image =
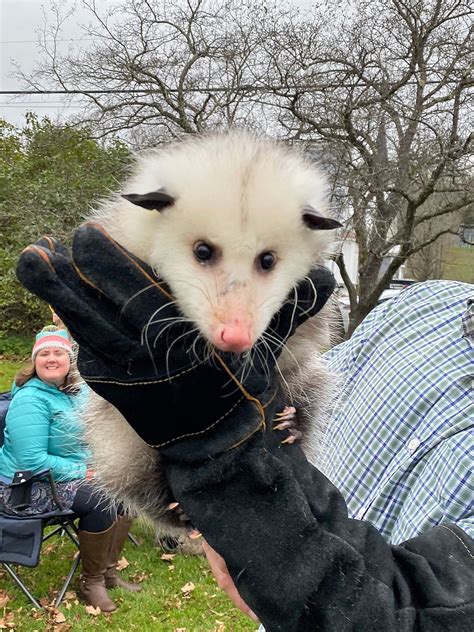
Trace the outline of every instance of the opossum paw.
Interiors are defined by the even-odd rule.
[[[188,516],[186,515],[181,507],[178,502],[171,502],[167,507],[168,511],[173,511],[175,516],[177,516],[178,520],[184,523],[185,522],[190,522]]]
[[[302,437],[303,436],[301,432],[295,428],[290,428],[288,431],[289,433],[287,437],[280,443],[285,444],[292,444],[297,441],[299,441]]]
[[[280,443],[284,444],[291,444],[301,439],[303,434],[296,428],[297,420],[297,414],[296,409],[292,406],[286,406],[281,412],[276,414],[275,423],[272,430],[282,431],[287,430],[288,434],[285,439]]]

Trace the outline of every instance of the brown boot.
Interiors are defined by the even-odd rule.
[[[117,570],[117,564],[132,523],[131,519],[122,516],[117,519],[114,528],[115,528],[114,535],[111,541],[107,563],[105,578],[107,588],[119,587],[130,592],[138,592],[142,590],[141,586],[127,582],[121,578]]]
[[[115,529],[115,524],[107,530],[102,532],[96,533],[79,530],[78,534],[82,568],[82,573],[79,585],[79,595],[87,604],[91,605],[95,608],[99,607],[102,612],[114,612],[117,608],[115,604],[108,595],[106,588],[105,575],[107,567],[107,561],[111,543]]]

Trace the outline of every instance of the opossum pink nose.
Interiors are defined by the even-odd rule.
[[[223,325],[220,331],[218,345],[222,350],[240,353],[248,349],[252,346],[251,334],[249,329],[247,327],[238,325]]]

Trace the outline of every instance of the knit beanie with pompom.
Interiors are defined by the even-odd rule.
[[[36,336],[32,351],[32,361],[34,361],[38,352],[44,349],[51,348],[59,348],[64,350],[72,357],[73,352],[72,347],[72,343],[66,330],[60,329],[53,325],[50,325],[43,328]]]

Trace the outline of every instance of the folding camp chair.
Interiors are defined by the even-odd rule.
[[[73,523],[76,517],[72,511],[64,509],[58,495],[53,476],[49,470],[32,474],[28,472],[17,472],[12,481],[0,476],[2,483],[10,485],[14,496],[13,503],[18,510],[27,508],[31,494],[31,485],[38,480],[48,480],[56,510],[47,513],[23,516],[11,513],[0,512],[0,564],[29,599],[35,607],[41,608],[40,604],[20,578],[18,574],[11,564],[33,567],[38,565],[42,543],[59,534],[66,533],[74,544],[79,548],[76,525]],[[79,565],[80,557],[78,553],[74,558],[66,578],[59,591],[54,603],[56,607],[60,604]],[[0,446],[3,445],[6,412],[8,407],[9,395],[3,392],[0,396]],[[47,533],[44,532],[46,527],[52,527]]]

